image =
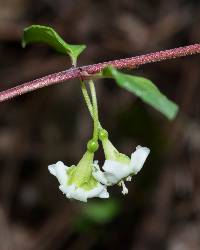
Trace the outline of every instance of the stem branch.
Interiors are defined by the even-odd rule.
[[[32,91],[47,86],[63,82],[71,79],[80,78],[81,74],[81,71],[83,71],[90,75],[100,72],[105,66],[111,65],[117,69],[128,68],[135,68],[142,65],[149,63],[157,62],[166,60],[185,56],[200,53],[200,44],[191,45],[172,49],[148,54],[129,58],[116,60],[85,66],[78,68],[74,68],[49,75],[43,77],[23,84],[7,90],[0,92],[0,102],[7,100],[12,98]]]

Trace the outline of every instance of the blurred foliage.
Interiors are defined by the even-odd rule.
[[[91,201],[90,201],[86,204],[81,206],[82,208],[80,213],[77,219],[76,220],[76,228],[81,231],[87,230],[92,227],[96,225],[103,225],[110,222],[119,215],[121,209],[121,205],[119,201],[111,198],[107,200]]]

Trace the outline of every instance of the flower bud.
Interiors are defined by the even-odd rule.
[[[89,141],[88,140],[87,147],[88,151],[92,153],[96,152],[98,150],[99,146],[98,142],[96,140],[92,139]]]

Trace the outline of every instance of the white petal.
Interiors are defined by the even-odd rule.
[[[130,163],[133,173],[137,174],[141,169],[144,163],[150,152],[150,149],[146,147],[137,146],[136,149],[136,150],[133,154],[132,152],[131,159],[131,165]]]
[[[68,167],[64,165],[64,163],[60,161],[59,161],[55,164],[49,165],[48,168],[50,173],[56,177],[57,177],[58,180],[61,185],[65,185],[67,182],[67,171]]]
[[[109,195],[106,188],[103,184],[102,186],[100,183],[97,185],[98,186],[89,191],[85,191],[87,192],[87,197],[89,198],[98,197],[103,198],[101,197],[99,196],[103,195],[103,196],[105,195],[102,194],[106,192],[107,194],[105,196],[109,196],[108,197],[103,197],[105,198],[108,198],[110,196]]]
[[[63,185],[60,185],[59,188],[63,193],[64,194],[68,195],[68,196],[72,195],[70,194],[73,193],[76,188],[76,186],[74,184],[70,185],[65,185],[67,184]]]
[[[106,189],[104,190],[99,194],[99,198],[109,198],[109,194],[107,190]]]
[[[102,168],[103,168],[104,172],[105,170],[104,174],[106,178],[110,183],[115,184],[119,182],[122,179],[128,176],[132,173],[132,170],[130,166],[125,164],[122,164],[116,161],[108,160],[106,160]]]
[[[49,172],[53,175],[56,176],[55,164],[51,164],[53,165],[49,165],[48,168]]]
[[[100,170],[99,166],[98,166],[94,164],[93,167],[93,169],[92,174],[95,179],[99,182],[105,185],[109,185],[109,183],[105,176],[103,171]]]
[[[91,190],[87,191],[81,188],[77,188],[73,194],[71,194],[71,198],[82,201],[87,202],[87,199],[90,198],[96,197],[103,198],[108,198],[109,196],[109,195],[106,189],[103,185],[99,184],[97,184],[99,185]]]
[[[72,194],[71,192],[71,197],[69,197],[80,201],[87,202],[87,193],[85,192],[86,191],[80,188],[76,188]]]
[[[67,186],[66,184],[65,186],[61,185],[60,184],[59,189],[65,194],[67,198],[70,198],[78,200],[85,202],[87,202],[87,199],[90,198],[96,197],[103,198],[108,198],[109,196],[108,191],[107,193],[106,187],[100,184],[96,185],[98,186],[88,191],[85,190],[81,188],[76,187],[73,183],[72,185]]]
[[[87,200],[87,196],[83,189],[77,188],[75,184],[71,184],[73,185],[66,185],[64,186],[60,185],[59,188],[63,193],[64,194],[66,194],[66,197],[70,199],[72,198],[75,199],[86,202]]]

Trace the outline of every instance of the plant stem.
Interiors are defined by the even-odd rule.
[[[200,44],[191,45],[172,49],[143,55],[129,58],[116,60],[85,66],[78,68],[72,68],[68,70],[60,72],[45,76],[41,78],[34,80],[4,91],[0,92],[0,102],[7,100],[12,98],[43,87],[59,83],[66,81],[70,79],[80,78],[82,71],[87,73],[89,75],[93,74],[98,73],[104,68],[109,65],[110,65],[118,69],[127,68],[135,68],[142,65],[149,63],[157,62],[166,60],[185,56],[200,53]]]
[[[88,93],[85,83],[83,80],[80,80],[81,84],[81,88],[84,99],[87,107],[92,118],[93,119],[94,119],[93,116],[93,106]],[[101,125],[100,121],[98,121],[98,127],[99,129],[103,129]]]
[[[89,83],[91,94],[92,99],[93,113],[94,129],[93,135],[93,139],[97,141],[98,139],[99,123],[98,114],[98,110],[97,101],[96,92],[95,88],[94,83],[91,79],[89,82]]]
[[[83,80],[80,80],[82,93],[87,107],[92,118],[93,118],[93,106],[92,104],[88,93],[87,90],[85,83]]]

